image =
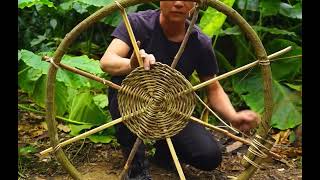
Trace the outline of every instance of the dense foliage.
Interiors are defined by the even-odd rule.
[[[18,0],[18,39],[19,43],[18,58],[19,65],[18,70],[19,89],[26,93],[40,108],[44,108],[47,72],[49,64],[41,60],[41,56],[52,54],[66,34],[81,21],[103,6],[112,3],[113,0]],[[268,53],[271,54],[291,45],[294,49],[281,57],[297,56],[302,54],[301,43],[301,0],[282,1],[278,0],[221,0],[238,11],[253,27],[261,39]],[[107,110],[108,105],[106,92],[107,88],[98,83],[75,74],[58,69],[56,88],[56,114],[66,118],[71,129],[71,135],[76,135],[86,130],[110,121],[111,117]],[[250,44],[237,26],[224,15],[209,7],[206,11],[201,11],[198,23],[203,32],[213,39],[213,44],[218,60],[221,74],[255,60],[254,52]],[[274,109],[271,126],[282,130],[296,127],[301,124],[301,75],[301,57],[292,57],[272,62]],[[110,34],[121,19],[119,12],[115,12],[94,25],[79,36],[62,59],[62,63],[78,68],[109,80],[109,75],[101,71],[98,62],[111,40]],[[248,71],[236,75],[221,82],[228,94],[237,109],[250,108],[263,114],[263,93],[260,69],[256,67]],[[112,139],[114,129],[110,128],[88,138],[94,142],[109,143]],[[133,12],[148,9],[158,8],[158,3],[141,4],[127,8],[127,12]],[[191,78],[191,83],[199,83],[195,73]],[[202,112],[200,104],[195,113]]]

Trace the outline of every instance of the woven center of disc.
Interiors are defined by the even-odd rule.
[[[140,67],[131,72],[123,81],[121,88],[118,93],[118,101],[120,113],[124,119],[124,124],[135,134],[142,139],[150,139],[155,140],[162,139],[176,135],[179,132],[186,126],[195,106],[195,96],[191,93],[179,95],[177,94],[193,87],[187,79],[178,71],[164,64],[156,63],[151,69],[147,71]]]

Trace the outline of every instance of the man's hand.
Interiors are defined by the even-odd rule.
[[[235,117],[230,121],[233,126],[241,131],[243,131],[245,132],[253,128],[257,127],[257,126],[260,122],[260,118],[258,114],[250,110],[244,110],[236,113]]]
[[[156,61],[154,55],[152,54],[147,54],[144,49],[140,49],[140,51],[139,52],[142,59],[144,68],[145,70],[149,70],[150,68],[150,66],[154,65]],[[136,56],[134,52],[133,52],[130,59],[130,65],[132,69],[134,69],[139,66],[139,64]],[[137,41],[137,44],[139,48],[140,46],[140,41]]]

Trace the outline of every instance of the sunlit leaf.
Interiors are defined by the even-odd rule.
[[[114,138],[114,136],[112,135],[105,135],[103,134],[99,135],[101,134],[96,135],[98,134],[95,134],[91,135],[87,138],[90,139],[92,142],[97,143],[110,143]]]
[[[97,125],[105,123],[109,121],[110,119],[94,102],[92,94],[88,91],[77,94],[74,98],[71,106],[69,118],[76,121],[89,123]]]
[[[90,124],[78,125],[73,124],[69,124],[70,131],[70,135],[75,136],[79,135],[82,130],[84,130],[92,128],[94,125]]]
[[[281,2],[283,3],[280,3],[280,6],[279,13],[287,17],[299,19],[302,19],[302,8],[300,3],[298,3],[292,6],[292,5],[285,3]]]
[[[226,18],[226,15],[222,14],[224,13],[219,12],[215,9],[209,6],[203,15],[200,20],[199,26],[204,33],[210,37],[219,33],[219,31],[224,23]],[[235,0],[222,0],[220,1],[231,7],[234,4]]]
[[[95,95],[93,98],[94,101],[96,105],[97,105],[101,108],[103,109],[104,108],[108,105],[108,99],[106,94],[97,94],[99,95]]]
[[[21,10],[22,9],[26,7],[30,7],[36,5],[45,5],[49,7],[55,7],[53,3],[54,2],[52,2],[48,0],[18,0],[18,6]]]

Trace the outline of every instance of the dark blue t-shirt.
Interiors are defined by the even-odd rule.
[[[153,54],[157,62],[161,62],[170,66],[175,56],[179,49],[181,42],[174,42],[167,39],[160,25],[159,20],[160,10],[147,10],[129,14],[128,17],[136,40],[141,42],[140,49],[144,49],[146,53]],[[176,66],[176,69],[180,72],[188,79],[195,69],[199,76],[206,76],[218,73],[218,67],[215,55],[212,48],[212,43],[210,38],[203,34],[197,26],[195,26],[190,35],[183,53]],[[127,57],[129,59],[133,51],[129,35],[123,22],[122,21],[112,34],[113,37],[120,39],[130,46],[130,51]],[[125,76],[114,76],[110,79],[113,82],[120,85]],[[109,98],[113,97],[116,93],[116,91],[109,87]],[[186,28],[188,28],[190,22],[186,22]]]

